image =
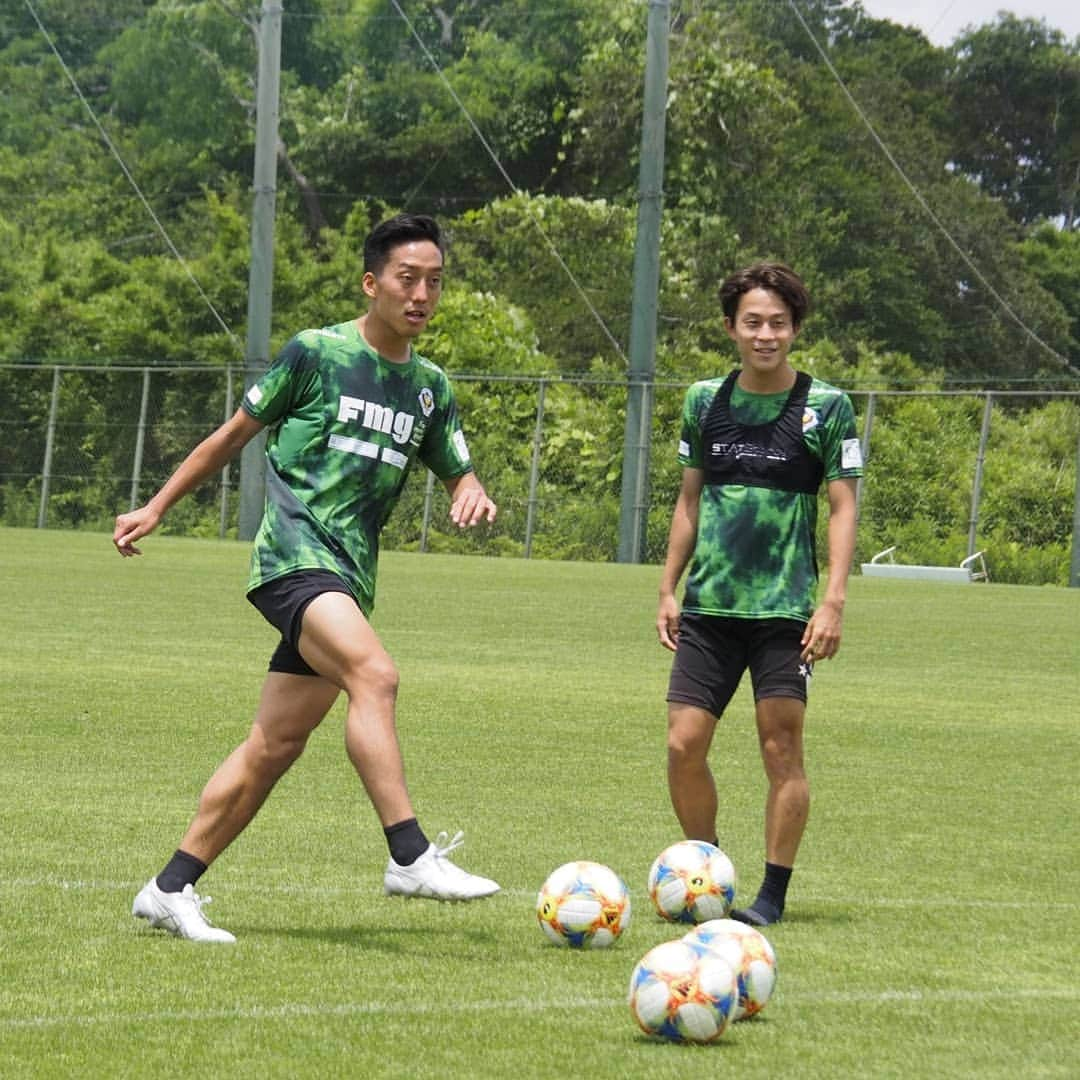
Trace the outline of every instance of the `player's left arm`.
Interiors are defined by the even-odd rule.
[[[489,523],[494,521],[497,513],[496,504],[488,496],[485,490],[473,472],[468,472],[458,476],[442,480],[451,500],[450,516],[452,521],[462,528],[474,526],[486,519]]]
[[[856,532],[856,478],[838,477],[827,482],[827,493],[830,509],[828,528],[828,574],[825,594],[807,624],[802,638],[803,660],[831,659],[837,653],[840,643],[847,582],[855,550]]]

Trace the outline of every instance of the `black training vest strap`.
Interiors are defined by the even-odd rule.
[[[702,424],[702,440],[705,480],[708,484],[736,484],[812,494],[817,494],[824,472],[823,462],[810,452],[803,437],[803,417],[812,377],[804,372],[797,372],[795,383],[779,416],[772,422],[759,425],[742,425],[732,419],[730,404],[732,391],[740,371],[736,369],[729,374],[715,396]]]

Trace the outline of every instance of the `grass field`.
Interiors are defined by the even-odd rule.
[[[385,842],[344,754],[340,703],[251,827],[200,882],[213,920],[239,936],[236,947],[196,946],[153,931],[130,917],[132,895],[174,850],[207,775],[245,732],[274,635],[244,599],[246,545],[153,537],[140,560],[120,560],[105,535],[0,529],[0,590],[6,627],[0,645],[0,1076],[15,1077],[197,1076],[450,1078],[663,1077],[1075,1077],[1080,1071],[1080,864],[1076,824],[1080,816],[1080,590],[853,579],[842,653],[814,677],[806,741],[814,803],[784,922],[768,932],[779,959],[778,988],[766,1011],[707,1048],[657,1044],[636,1031],[624,999],[630,970],[647,948],[678,934],[652,914],[644,886],[652,858],[678,836],[664,781],[664,692],[669,661],[652,630],[657,568],[387,553],[375,623],[402,672],[399,723],[414,800],[427,831],[465,829],[461,864],[499,879],[505,891],[479,904],[445,905],[382,896]],[[609,951],[575,953],[547,946],[534,920],[535,891],[552,867],[579,856],[609,863],[629,882],[635,911],[629,933]],[[760,879],[763,782],[745,686],[720,727],[712,756],[726,811],[720,840],[740,874],[740,900],[750,899]]]

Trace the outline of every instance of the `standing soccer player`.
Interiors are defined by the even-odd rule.
[[[141,554],[135,543],[150,533],[177,500],[218,471],[251,439],[268,427],[266,509],[252,552],[248,599],[282,635],[271,658],[251,732],[219,767],[204,788],[194,817],[169,863],[136,895],[132,914],[185,939],[232,943],[234,935],[207,922],[194,887],[200,876],[250,822],[278,780],[298,757],[342,690],[349,700],[345,728],[347,751],[383,827],[391,854],[384,878],[385,893],[464,901],[498,892],[497,882],[464,872],[447,857],[461,839],[429,841],[418,823],[410,800],[394,722],[398,671],[368,622],[374,601],[379,535],[417,458],[442,480],[451,498],[450,517],[461,528],[495,520],[496,508],[473,472],[450,384],[442,370],[415,352],[412,343],[431,320],[441,293],[445,245],[437,222],[423,215],[401,215],[377,226],[364,243],[363,289],[369,301],[366,313],[353,321],[296,335],[248,392],[235,415],[197,446],[147,505],[117,517],[112,541],[122,556]]]
[[[717,791],[707,759],[716,724],[748,668],[752,679],[759,744],[769,788],[765,811],[765,877],[753,905],[733,911],[734,918],[761,927],[781,919],[787,888],[809,812],[809,789],[803,761],[803,730],[808,685],[815,661],[833,658],[839,647],[847,578],[856,543],[856,480],[863,472],[851,400],[839,390],[792,368],[787,356],[808,310],[809,297],[801,278],[781,263],[759,263],[728,277],[719,291],[725,324],[743,365],[725,377],[698,382],[688,390],[683,409],[679,459],[685,470],[673,514],[659,596],[657,626],[660,642],[675,653],[668,689],[668,783],[673,807],[686,837],[717,842]],[[824,481],[828,498],[828,579],[823,600],[815,607],[818,574],[815,545],[818,491]],[[675,591],[689,564],[681,614]]]

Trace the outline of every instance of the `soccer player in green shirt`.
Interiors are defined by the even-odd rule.
[[[684,475],[673,514],[659,596],[657,627],[660,643],[675,653],[668,689],[668,782],[673,808],[687,838],[717,842],[717,791],[707,758],[717,721],[730,701],[745,670],[751,671],[759,745],[769,786],[765,812],[765,878],[754,902],[732,916],[758,927],[778,921],[783,914],[788,884],[809,811],[809,789],[803,761],[803,730],[808,685],[815,661],[833,658],[839,647],[848,573],[856,542],[856,479],[862,475],[862,457],[850,399],[839,390],[792,368],[787,356],[810,305],[805,285],[791,269],[779,263],[759,263],[728,277],[719,291],[726,326],[742,365],[726,377],[694,383],[685,396],[679,452]],[[827,587],[820,604],[815,605],[818,576],[815,542],[818,490],[824,482],[829,503]],[[688,567],[681,612],[675,590]]]
[[[394,722],[398,671],[371,626],[380,533],[417,459],[440,478],[451,497],[450,519],[462,528],[493,521],[497,509],[474,474],[450,385],[443,371],[414,351],[413,343],[433,316],[442,288],[444,245],[438,223],[423,215],[401,215],[377,226],[364,243],[363,289],[369,301],[366,313],[347,323],[297,334],[246,394],[236,414],[195,448],[147,505],[117,517],[113,541],[122,556],[141,554],[136,545],[183,495],[217,472],[252,438],[267,429],[266,510],[253,546],[248,599],[283,635],[272,657],[250,734],[215,771],[202,793],[195,815],[169,863],[136,896],[132,914],[186,939],[232,943],[234,935],[208,922],[193,887],[208,867],[250,822],[276,783],[293,763],[342,690],[347,694],[346,748],[385,832],[391,856],[384,876],[385,893],[464,901],[498,892],[497,882],[465,872],[447,857],[462,837],[428,839],[417,822],[408,791]]]

